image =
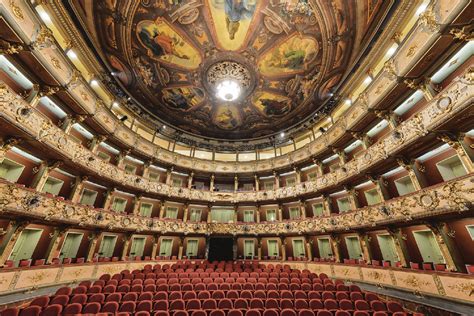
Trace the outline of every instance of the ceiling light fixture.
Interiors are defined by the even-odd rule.
[[[417,16],[423,13],[426,9],[428,5],[428,3],[424,3],[420,5],[417,10],[416,13]]]
[[[77,54],[71,49],[70,48],[67,52],[67,56],[71,59],[77,59]]]
[[[348,98],[348,99],[345,100],[345,104],[349,106],[352,104],[352,100]]]
[[[216,89],[217,91],[216,96],[221,100],[229,102],[234,101],[239,97],[241,92],[241,88],[240,86],[236,81],[232,80],[224,80],[217,85]]]
[[[93,79],[90,81],[91,86],[98,86],[99,82],[97,81],[99,80]]]
[[[372,78],[371,76],[367,76],[364,81],[365,84],[367,85],[371,83],[373,79]]]
[[[283,132],[281,132],[280,135],[281,138],[285,137],[285,133]]]

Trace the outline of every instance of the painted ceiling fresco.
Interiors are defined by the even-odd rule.
[[[268,136],[294,125],[318,111],[324,111],[322,105],[339,82],[360,45],[356,41],[356,28],[369,26],[370,14],[377,7],[377,1],[364,2],[362,8],[356,8],[353,1],[339,0],[316,1],[308,0],[137,0],[102,0],[89,3],[89,34],[93,37],[105,62],[116,75],[121,85],[141,106],[141,116],[153,120],[159,119],[169,125],[190,133],[218,139],[244,139]],[[213,82],[226,76],[236,78],[245,87],[242,96],[232,103],[216,99]]]

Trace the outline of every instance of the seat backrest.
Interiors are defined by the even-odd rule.
[[[295,310],[287,308],[285,309],[283,309],[280,313],[281,316],[296,316],[296,314]]]
[[[84,306],[83,309],[82,313],[85,314],[96,314],[100,312],[101,308],[101,304],[96,302],[92,302],[94,303],[89,303]],[[105,304],[104,307],[108,304],[112,304],[107,306],[109,307],[110,309],[110,306],[116,306],[117,310],[118,308],[118,303],[116,302],[109,302]],[[111,313],[115,313],[115,311],[111,311]]]

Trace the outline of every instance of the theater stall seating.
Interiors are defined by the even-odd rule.
[[[24,307],[10,308],[0,311],[0,316],[46,316],[88,314],[105,315],[209,316],[388,316],[423,315],[406,312],[398,302],[381,300],[376,294],[362,291],[357,285],[346,285],[340,280],[333,280],[323,273],[318,275],[307,270],[291,269],[288,265],[276,264],[263,265],[256,262],[214,262],[185,260],[172,264],[148,264],[141,270],[126,270],[114,275],[105,274],[95,281],[84,281],[74,288],[64,287],[58,289],[54,295],[37,297]]]

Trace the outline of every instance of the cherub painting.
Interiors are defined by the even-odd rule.
[[[236,110],[228,107],[219,107],[215,116],[214,121],[217,126],[222,129],[230,130],[236,128],[240,123],[239,116]]]
[[[167,21],[163,19],[159,19],[156,21],[143,21],[138,24],[137,29],[137,35],[140,42],[147,50],[148,56],[157,60],[162,61],[189,69],[196,69],[201,62],[201,58],[197,50],[193,47],[179,34],[169,25]]]
[[[318,52],[318,46],[317,42],[314,38],[295,35],[284,42],[265,53],[259,63],[259,67],[262,73],[267,76],[274,76],[298,73],[306,70],[308,66],[315,58]]]

